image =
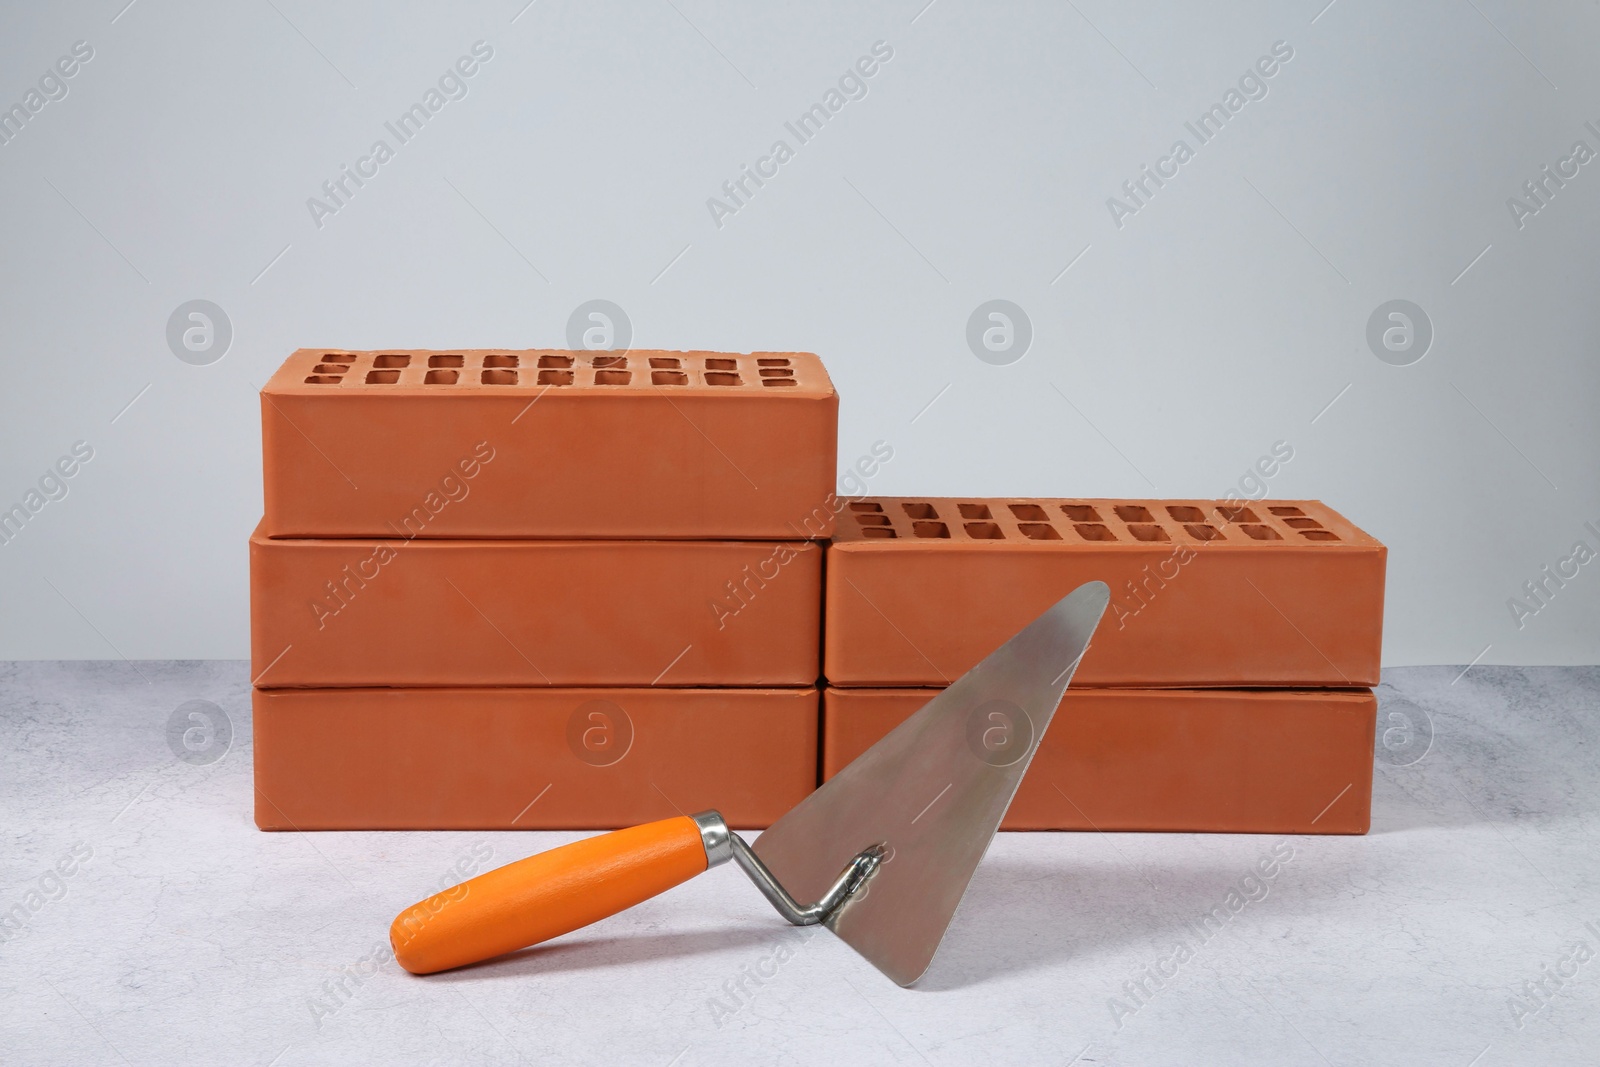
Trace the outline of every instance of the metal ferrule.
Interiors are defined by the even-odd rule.
[[[732,834],[718,811],[712,810],[694,814],[690,816],[699,827],[707,858],[708,869],[723,864],[734,857],[731,842]]]

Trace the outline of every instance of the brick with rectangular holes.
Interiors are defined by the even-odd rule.
[[[1378,683],[1386,549],[1319,501],[1268,501],[1230,504],[1214,501],[875,498],[849,502],[828,555],[823,673],[832,685],[947,685],[1080,583],[1098,579],[1110,585],[1112,601],[1073,682],[1093,686],[1370,686]]]
[[[316,539],[269,539],[258,530],[250,544],[253,680],[260,686],[460,685],[813,685],[818,675],[822,548],[813,542]]]
[[[1203,690],[1083,689],[1070,688],[1044,737],[1001,827],[1010,830],[1066,830],[1363,834],[1369,829],[1377,701],[1370,690]],[[822,765],[826,780],[939,693],[938,689],[828,689],[824,698]],[[979,722],[969,734],[975,745],[1006,746],[1010,732],[1030,727],[1001,717]]]
[[[764,828],[816,788],[819,696],[816,689],[528,689],[481,687],[255,690],[253,723],[256,823],[265,830],[610,829],[715,808],[736,828]]]
[[[814,354],[626,351],[487,350],[362,352],[297,350],[261,390],[266,531],[272,537],[362,537],[823,538],[833,531],[838,398],[821,362]]]

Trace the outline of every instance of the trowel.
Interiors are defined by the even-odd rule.
[[[748,844],[713,810],[606,833],[508,864],[441,892],[401,912],[390,928],[396,959],[413,974],[435,973],[507,953],[568,933],[644,901],[714,866],[734,860],[785,920],[798,925],[823,924],[894,981],[908,987],[924,974],[1042,739],[1110,598],[1106,583],[1084,583],[1030,623]]]

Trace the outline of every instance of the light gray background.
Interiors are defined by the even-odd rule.
[[[1519,631],[1506,602],[1600,522],[1594,293],[1600,162],[1592,163],[1519,231],[1505,201],[1600,123],[1595,6],[1470,0],[981,5],[967,1],[759,5],[707,2],[418,4],[104,2],[9,5],[0,17],[0,104],[10,106],[78,39],[95,57],[0,153],[0,294],[5,342],[0,507],[10,506],[78,439],[96,456],[0,553],[0,658],[239,657],[247,653],[246,538],[261,510],[256,388],[294,347],[561,346],[573,308],[606,297],[629,312],[637,347],[817,350],[843,395],[841,463],[889,440],[896,456],[871,485],[877,493],[1222,496],[1280,439],[1296,450],[1270,495],[1323,498],[1390,545],[1386,663],[1594,663],[1600,643],[1600,564],[1590,564]],[[480,38],[496,50],[469,87],[319,230],[305,203]],[[1158,157],[1278,39],[1295,57],[1138,215],[1115,227],[1105,201]],[[715,227],[705,201],[758,157],[878,39],[895,57],[740,213]],[[979,362],[964,342],[968,314],[995,297],[1015,301],[1033,321],[1032,350],[1009,367]],[[1416,301],[1434,323],[1432,350],[1410,367],[1380,363],[1364,339],[1369,314],[1395,297]],[[191,367],[168,351],[165,323],[178,304],[200,297],[226,309],[235,339],[219,363]]]

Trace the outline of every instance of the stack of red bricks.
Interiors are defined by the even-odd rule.
[[[1112,600],[1001,827],[1005,828],[1312,833],[1366,833],[1369,823],[1383,595],[1386,549],[1333,510],[1315,501],[1094,500],[874,498],[851,502],[827,554],[823,773],[830,776],[1071,589],[1093,579],[1107,582]]]
[[[257,821],[264,829],[607,828],[715,807],[739,828],[765,827],[1067,592],[1092,579],[1108,583],[1113,600],[1002,828],[1363,834],[1369,825],[1385,548],[1319,502],[839,498],[834,493],[837,398],[819,360],[803,353],[296,352],[262,392],[267,514],[251,543]]]
[[[832,530],[838,397],[815,355],[780,353],[481,351],[340,352],[300,350],[262,389],[265,516],[251,542],[256,822],[265,829],[605,828],[717,807],[736,827],[766,826],[817,786],[822,543]]]

